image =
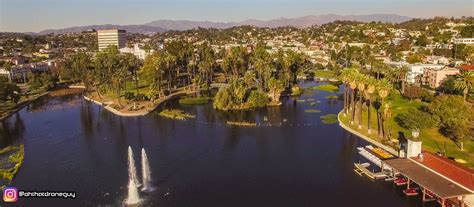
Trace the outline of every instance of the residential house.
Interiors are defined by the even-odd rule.
[[[409,65],[409,70],[406,79],[408,83],[413,84],[419,84],[422,82],[421,78],[424,73],[424,70],[428,68],[440,69],[444,67],[444,65],[430,64],[412,64],[414,65]]]

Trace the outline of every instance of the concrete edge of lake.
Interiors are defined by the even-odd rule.
[[[362,134],[356,131],[350,127],[346,125],[340,120],[340,116],[342,115],[343,111],[341,110],[338,114],[338,118],[339,124],[342,128],[351,133],[367,141],[372,144],[385,150],[386,151],[391,153],[391,154],[399,156],[399,152],[398,152],[390,147],[387,146],[377,141]]]
[[[108,111],[116,115],[125,117],[129,117],[144,116],[151,112],[152,111],[148,111],[130,112],[126,112],[128,113],[121,112],[113,108],[109,105],[105,103],[101,102],[86,96],[83,96],[85,100],[89,101],[103,107]]]

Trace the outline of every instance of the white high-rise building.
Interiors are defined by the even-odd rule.
[[[126,32],[125,30],[111,29],[109,30],[99,30],[97,31],[99,52],[100,51],[106,48],[110,45],[114,45],[118,47],[118,49],[123,48],[126,46]]]

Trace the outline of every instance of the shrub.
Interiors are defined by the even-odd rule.
[[[262,107],[266,106],[269,102],[269,98],[267,94],[256,90],[252,90],[254,91],[251,91],[249,96],[248,99],[248,103],[253,107]]]
[[[422,94],[423,96],[424,91],[423,89],[417,86],[407,86],[404,92],[404,96],[405,96],[411,100],[421,98]]]
[[[214,108],[222,110],[228,110],[232,108],[233,103],[232,96],[228,88],[221,88],[217,93],[214,100],[213,104]]]
[[[126,92],[124,96],[125,99],[128,100],[133,100],[135,96],[133,92]]]
[[[395,119],[400,126],[406,129],[411,129],[409,130],[418,129],[423,129],[432,128],[436,126],[438,124],[439,120],[435,117],[430,114],[417,109],[411,108],[405,112],[400,114],[395,117]]]

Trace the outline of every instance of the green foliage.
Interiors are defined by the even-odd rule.
[[[291,90],[291,95],[294,96],[300,95],[304,92],[303,91],[299,86],[296,85],[292,87]]]
[[[471,25],[466,26],[461,28],[460,31],[460,35],[465,38],[473,38],[474,36],[474,25],[471,24]]]
[[[410,99],[410,100],[417,99],[421,98],[424,93],[424,90],[418,86],[410,85],[406,87],[404,92],[404,96]]]
[[[259,91],[257,90],[252,90],[248,98],[248,101],[247,101],[253,108],[264,107],[269,103],[269,98],[267,94]]]
[[[437,117],[430,114],[414,108],[409,108],[408,110],[402,113],[398,114],[395,118],[395,119],[400,126],[406,129],[412,130],[415,129],[419,129],[419,130],[436,127],[439,121]]]
[[[326,84],[322,85],[310,87],[310,89],[315,90],[325,91],[330,92],[338,92],[339,90],[340,89],[336,86],[329,84]]]
[[[417,53],[412,53],[410,54],[409,54],[407,58],[407,62],[411,64],[416,63],[421,63],[425,57],[424,56],[423,54]]]
[[[0,158],[1,156],[3,161],[4,160],[0,165],[0,178],[8,180],[10,182],[14,177],[18,171],[23,162],[24,158],[24,146],[22,145],[18,145],[16,146],[9,146],[1,150],[0,151]],[[11,166],[8,164],[13,164],[13,167],[8,168],[4,166],[6,165]],[[4,157],[7,156],[6,158]]]
[[[314,76],[320,78],[336,78],[336,75],[334,71],[324,70],[317,70],[314,72]]]
[[[327,124],[333,124],[338,122],[337,115],[335,114],[329,114],[321,116],[320,117],[322,121],[322,123]]]
[[[159,113],[159,115],[167,118],[179,120],[184,120],[188,119],[195,118],[195,115],[193,115],[186,113],[182,110],[174,109],[165,109]]]
[[[9,100],[16,103],[19,100],[20,96],[20,88],[16,85],[12,83],[9,83],[7,78],[2,76],[0,76],[0,102],[5,102]]]
[[[469,104],[464,101],[462,97],[453,95],[443,95],[435,98],[428,107],[429,112],[434,115],[438,117],[440,121],[441,131],[447,136],[453,139],[458,140],[467,139],[472,132],[472,125],[469,124],[473,121],[474,112],[472,108]]]
[[[211,101],[212,99],[208,97],[184,97],[186,98],[181,98],[179,101],[180,104],[185,105],[200,105],[209,103],[210,99]]]
[[[221,88],[217,93],[214,99],[214,100],[213,104],[214,108],[222,110],[228,110],[233,108],[234,104],[234,102],[232,94],[228,88]]]

